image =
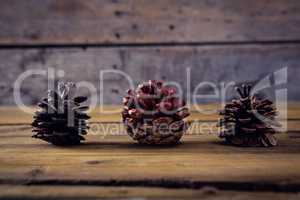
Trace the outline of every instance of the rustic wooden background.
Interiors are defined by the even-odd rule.
[[[178,82],[182,85],[185,93],[196,88],[201,81],[210,81],[215,83],[235,81],[239,84],[244,81],[256,81],[271,73],[284,67],[288,67],[288,89],[289,101],[300,101],[299,85],[300,64],[300,0],[116,0],[0,0],[0,168],[0,199],[80,199],[117,198],[138,199],[142,198],[159,199],[259,199],[285,199],[298,200],[300,189],[300,158],[299,121],[300,103],[288,103],[288,130],[284,133],[278,134],[279,147],[269,148],[240,148],[225,145],[217,136],[216,127],[210,132],[192,128],[183,138],[180,145],[169,147],[149,147],[137,145],[125,134],[123,129],[115,136],[102,129],[98,130],[98,135],[91,129],[83,145],[70,148],[59,148],[31,138],[31,126],[32,116],[15,107],[5,106],[14,104],[13,93],[14,82],[26,70],[54,68],[57,72],[62,69],[65,73],[64,80],[79,81],[88,81],[96,87],[94,94],[104,94],[104,102],[108,104],[119,104],[128,84],[122,76],[116,74],[105,77],[103,91],[99,86],[99,70],[113,69],[120,70],[131,76],[136,83],[149,79],[159,79]],[[26,104],[35,104],[44,94],[47,87],[47,78],[42,76],[31,76],[22,83],[22,98]],[[91,125],[120,125],[120,113],[104,115],[95,110],[91,114]],[[192,110],[189,120],[196,120],[200,123],[215,124],[217,120],[217,115],[203,115]],[[191,88],[186,82],[186,68],[191,70]],[[220,104],[207,104],[201,108],[219,108]]]
[[[191,68],[191,91],[202,81],[210,81],[217,83],[224,81],[255,81],[274,71],[286,66],[288,67],[288,77],[289,100],[300,100],[298,77],[300,73],[300,0],[257,0],[253,1],[241,0],[137,0],[65,0],[61,1],[47,0],[28,0],[24,1],[14,0],[0,0],[0,72],[1,76],[0,85],[0,105],[14,105],[13,94],[13,84],[20,74],[29,69],[46,69],[50,67],[65,70],[65,80],[80,81],[89,81],[104,95],[104,102],[110,104],[119,104],[125,88],[129,86],[122,76],[115,75],[106,77],[104,90],[100,91],[99,82],[99,71],[103,69],[116,69],[121,70],[130,75],[137,82],[149,79],[160,79],[179,82],[184,88],[184,93],[188,90],[186,86],[186,68]],[[22,90],[23,101],[29,104],[35,104],[47,88],[46,77],[32,76],[23,83]]]
[[[110,199],[204,199],[215,200],[234,199],[247,200],[251,199],[266,200],[298,200],[300,196],[300,143],[299,132],[300,128],[299,119],[300,108],[299,104],[289,104],[288,129],[285,133],[275,134],[278,139],[278,146],[273,148],[242,148],[226,145],[217,136],[217,128],[215,127],[210,131],[198,128],[192,128],[194,124],[203,125],[216,125],[217,115],[204,115],[194,112],[187,119],[191,121],[196,120],[182,139],[180,144],[175,146],[145,146],[136,144],[123,130],[116,130],[111,123],[99,123],[110,121],[117,125],[121,120],[121,116],[117,114],[109,114],[105,115],[95,111],[91,113],[91,128],[82,145],[71,147],[56,147],[43,141],[31,138],[31,126],[32,116],[21,111],[15,107],[0,107],[0,113],[6,113],[0,117],[0,199],[97,199],[101,198]],[[99,127],[95,130],[95,125]]]

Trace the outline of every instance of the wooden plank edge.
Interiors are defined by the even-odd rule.
[[[193,180],[171,179],[154,179],[132,180],[118,180],[114,179],[108,180],[93,180],[71,179],[8,179],[0,178],[0,185],[15,185],[38,186],[44,185],[47,186],[92,186],[115,187],[154,187],[174,189],[200,189],[204,187],[213,187],[219,190],[242,191],[269,192],[267,191],[275,192],[296,193],[300,192],[300,182],[273,181],[272,182],[266,181],[247,181],[243,182],[237,181],[209,181]]]
[[[80,187],[76,186],[27,186],[5,185],[0,185],[0,199],[10,200],[11,199],[18,200],[31,199],[68,199],[72,200],[77,199],[128,199],[179,199],[210,199],[221,200],[242,199],[273,200],[298,199],[300,195],[293,193],[256,192],[249,192],[227,191],[220,191],[215,188],[209,187],[205,187],[199,190],[183,189],[146,188],[144,187],[109,187],[87,186]]]

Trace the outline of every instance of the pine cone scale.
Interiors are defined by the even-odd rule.
[[[76,86],[72,83],[60,83],[58,87],[57,91],[49,91],[48,97],[43,99],[37,106],[42,110],[35,112],[34,119],[32,125],[34,134],[32,137],[44,140],[55,145],[76,145],[81,143],[79,142],[85,138],[81,135],[86,135],[88,127],[86,121],[90,118],[85,112],[88,108],[88,106],[81,106],[80,104],[86,101],[87,97],[80,96],[72,98],[70,92]]]
[[[272,126],[275,124],[280,125],[275,119],[277,112],[271,100],[266,99],[262,100],[253,95],[251,96],[251,85],[244,85],[240,88],[237,88],[237,92],[239,93],[240,97],[225,105],[224,110],[220,112],[221,119],[219,120],[218,125],[221,129],[219,135],[220,137],[225,139],[228,143],[239,146],[263,146],[268,147],[277,145],[276,138],[273,136],[276,132]]]
[[[173,88],[165,87],[161,82],[152,80],[147,83],[143,83],[138,86],[136,90],[128,90],[127,95],[123,99],[123,103],[124,105],[122,113],[123,121],[129,136],[143,144],[173,144],[177,143],[186,130],[186,124],[182,119],[187,117],[189,114],[188,109],[183,106],[185,106],[185,102],[176,97],[176,92]]]

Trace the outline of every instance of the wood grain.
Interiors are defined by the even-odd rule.
[[[124,1],[96,0],[89,1],[81,0],[70,0],[62,1],[46,0],[42,2],[38,0],[29,0],[25,2],[14,0],[2,0],[0,10],[0,44],[14,45],[21,44],[106,44],[136,43],[209,42],[236,41],[260,41],[299,40],[300,30],[300,3],[296,0],[273,0],[271,4],[269,0],[244,1],[234,0],[223,1],[173,0],[162,1],[158,0],[128,0]]]
[[[279,146],[274,148],[238,148],[225,145],[214,135],[185,136],[179,146],[155,148],[137,145],[127,136],[105,136],[99,134],[90,134],[83,145],[71,148],[58,148],[30,137],[30,129],[6,129],[1,135],[0,145],[1,149],[0,156],[0,177],[4,180],[19,180],[24,181],[45,180],[49,179],[59,181],[67,180],[74,181],[97,181],[102,180],[106,181],[113,180],[133,181],[140,180],[181,180],[217,182],[221,181],[238,182],[270,182],[278,184],[285,182],[298,183],[300,176],[299,168],[300,164],[299,154],[300,148],[300,139],[291,139],[285,134],[278,134]]]
[[[90,130],[85,142],[81,145],[68,148],[64,147],[56,147],[39,140],[31,138],[31,128],[26,124],[31,116],[27,115],[12,107],[1,107],[0,111],[6,115],[0,115],[0,199],[73,199],[122,198],[181,199],[228,199],[236,198],[241,199],[298,199],[299,195],[295,192],[300,192],[300,156],[300,138],[291,137],[291,134],[277,134],[279,146],[272,148],[241,148],[225,145],[217,136],[215,131],[211,133],[199,130],[196,126],[195,132],[185,135],[180,145],[160,147],[142,146],[135,143],[123,132],[118,135],[109,135],[108,129]],[[289,120],[289,129],[300,130],[298,120]],[[299,116],[299,106],[292,102],[289,107],[293,109],[293,116]],[[189,119],[208,119],[203,116],[193,114]],[[13,120],[26,123],[24,125],[9,125]],[[119,121],[119,115],[109,115],[110,120]],[[99,121],[105,118],[97,118],[96,111],[91,114]],[[205,105],[206,108],[214,108],[218,105]],[[119,108],[115,106],[106,108]]]
[[[16,107],[6,107],[2,106],[0,109],[0,113],[6,113],[0,116],[0,126],[19,125],[30,125],[33,119],[33,113],[38,109],[35,107],[31,107],[31,113],[27,113]],[[89,112],[89,114],[91,117],[90,122],[95,125],[103,123],[103,125],[107,124],[113,126],[119,126],[118,124],[122,122],[121,114],[120,114],[122,107],[120,106],[111,106],[105,105],[102,111],[100,107],[97,107]],[[208,111],[215,111],[214,113],[210,114],[201,113],[195,109],[195,106],[191,106],[190,109],[191,115],[186,119],[189,121],[199,123],[204,123],[208,125],[212,125],[215,131],[215,125],[220,116],[216,112],[222,107],[217,104],[201,104],[201,109]],[[288,103],[288,109],[287,122],[288,130],[300,130],[299,118],[300,114],[300,108],[299,103]],[[278,120],[282,123],[285,123],[285,118],[281,118]],[[103,110],[107,112],[110,111],[114,111],[114,113],[103,113]],[[198,124],[195,124],[196,128],[198,126]]]

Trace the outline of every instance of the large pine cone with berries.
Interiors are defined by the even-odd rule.
[[[52,90],[48,92],[48,97],[43,99],[37,106],[41,109],[34,114],[34,120],[32,124],[34,134],[32,137],[44,140],[55,145],[63,146],[68,145],[75,145],[80,144],[81,140],[85,140],[84,139],[83,135],[87,134],[87,120],[90,118],[85,112],[89,107],[80,105],[87,100],[87,97],[82,96],[72,97],[72,94],[76,88],[74,83],[69,82],[65,83],[59,82],[57,90]]]
[[[276,109],[272,102],[267,99],[260,99],[256,96],[251,94],[251,85],[242,85],[242,87],[236,88],[240,96],[238,99],[233,100],[225,106],[224,110],[220,113],[222,117],[219,124],[221,128],[220,131],[220,137],[225,139],[228,143],[239,146],[259,146],[268,147],[278,145],[275,136],[274,138],[275,131],[274,127],[281,125],[275,119],[277,114]]]
[[[127,94],[123,99],[124,106],[122,113],[122,118],[128,134],[135,140],[142,144],[174,144],[178,143],[180,139],[187,129],[187,123],[182,120],[189,115],[189,111],[185,106],[185,102],[179,97],[174,88],[163,86],[163,83],[158,81],[150,81],[141,84],[134,90],[128,90]]]

